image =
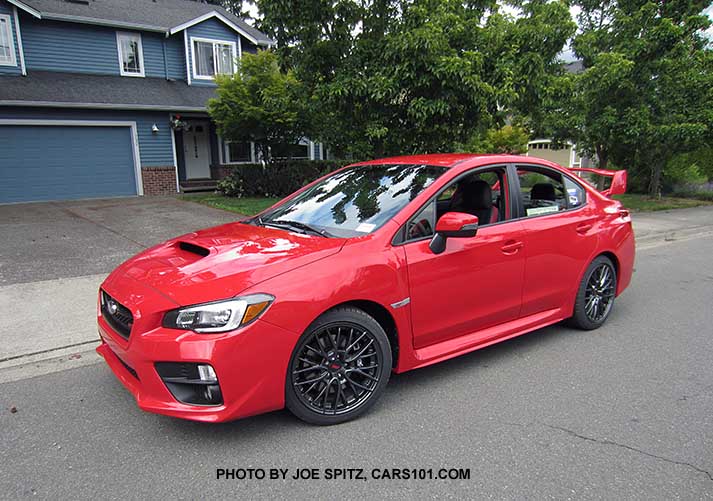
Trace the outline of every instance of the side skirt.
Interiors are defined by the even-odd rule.
[[[560,307],[538,313],[456,338],[440,342],[414,351],[415,358],[401,372],[426,366],[480,349],[499,342],[554,324],[568,317]]]

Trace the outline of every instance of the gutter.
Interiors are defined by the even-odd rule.
[[[5,100],[0,100],[0,107],[6,106],[9,107],[45,107],[64,108],[89,109],[137,110],[154,111],[189,112],[207,113],[207,107],[199,107],[151,104],[126,104],[104,103],[87,103],[65,102],[39,101]]]

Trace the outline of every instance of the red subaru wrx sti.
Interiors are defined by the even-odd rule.
[[[332,424],[355,418],[372,406],[384,390],[392,371],[399,373],[438,362],[567,319],[576,327],[593,330],[606,322],[616,298],[631,281],[635,247],[629,212],[608,196],[625,191],[626,172],[567,169],[544,160],[522,156],[450,154],[390,158],[347,166],[314,182],[255,217],[181,236],[142,252],[117,268],[100,287],[97,320],[102,342],[97,350],[144,410],[199,421],[224,421],[287,407],[299,418],[315,424]],[[610,177],[609,189],[599,191],[579,176],[581,170]]]

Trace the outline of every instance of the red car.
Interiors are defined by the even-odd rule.
[[[225,421],[288,407],[299,418],[315,424],[333,424],[355,418],[371,407],[382,393],[391,375],[429,365],[568,319],[576,327],[593,330],[606,322],[616,298],[631,281],[635,249],[630,213],[608,195],[625,191],[625,171],[590,171],[610,178],[610,188],[600,191],[577,175],[581,173],[537,158],[501,155],[448,154],[390,158],[347,166],[314,182],[255,217],[185,235],[144,251],[118,267],[101,286],[98,304],[98,325],[102,343],[97,350],[144,410],[199,421]]]

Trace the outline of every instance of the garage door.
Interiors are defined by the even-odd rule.
[[[73,199],[137,195],[133,150],[132,131],[131,127],[32,125],[0,125],[0,203]]]

